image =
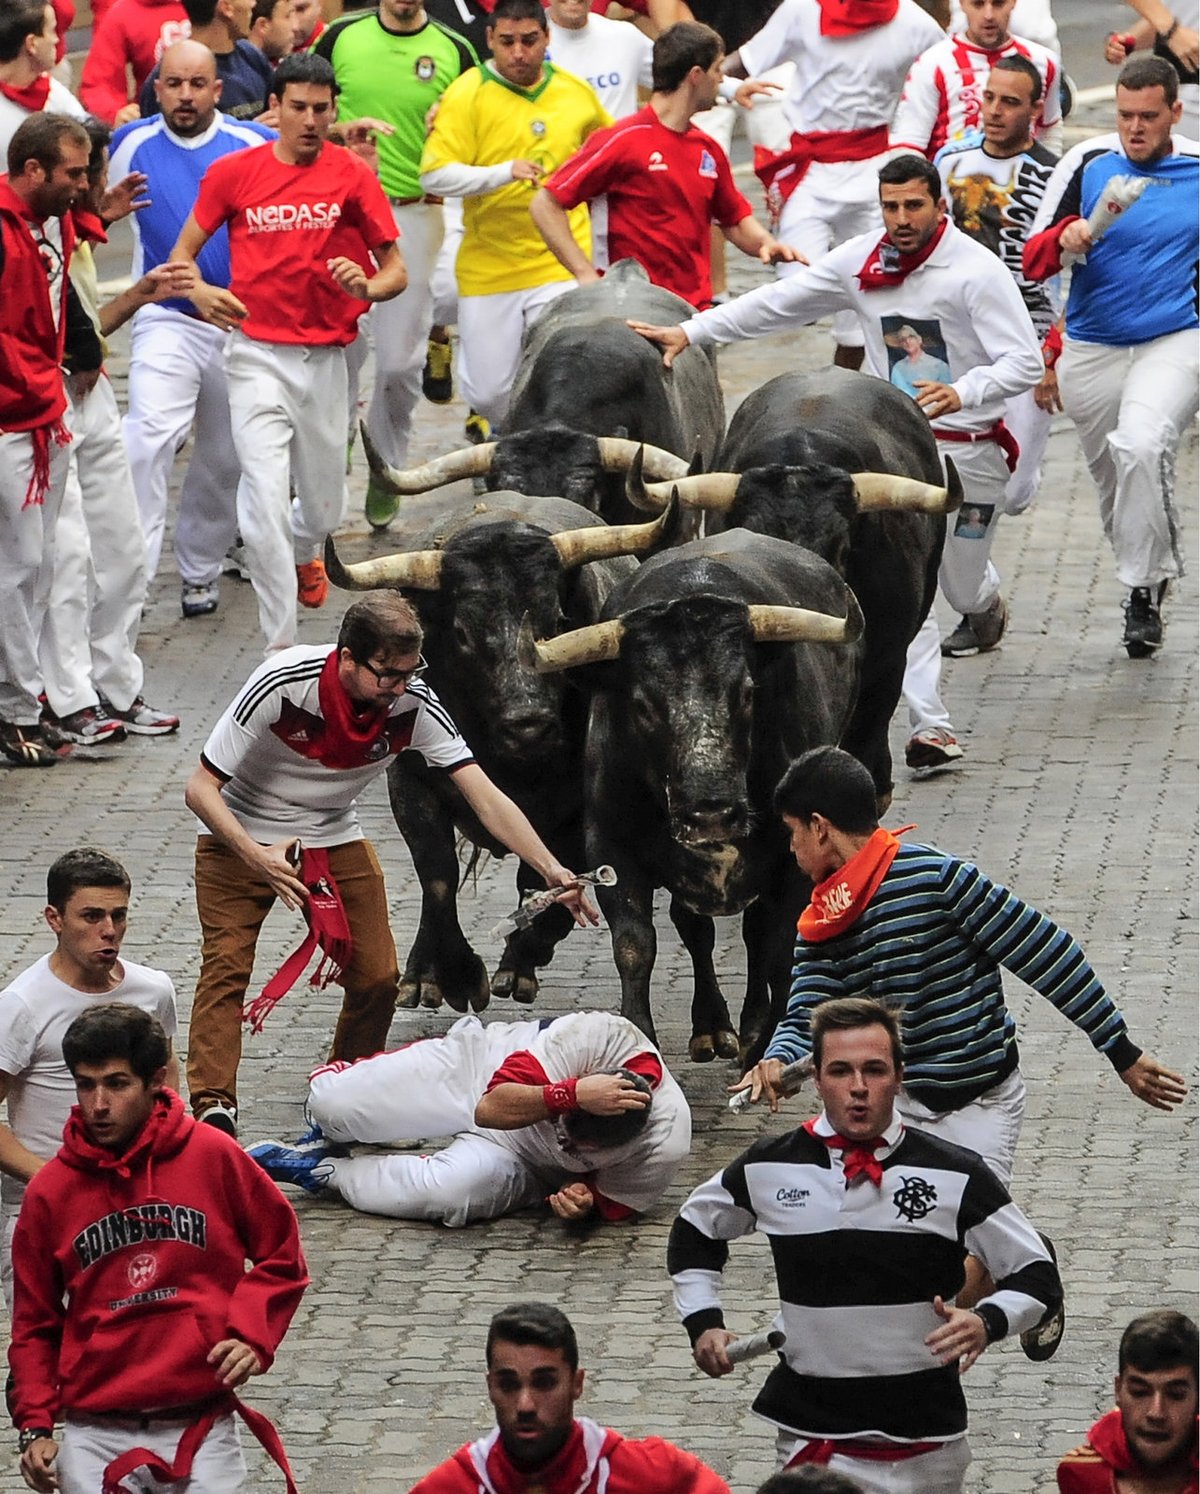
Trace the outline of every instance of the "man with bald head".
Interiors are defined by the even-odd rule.
[[[222,563],[236,533],[236,495],[240,474],[232,439],[223,357],[225,334],[197,315],[198,306],[181,298],[141,309],[133,320],[128,407],[124,432],[146,542],[150,577],[157,569],[163,540],[169,481],[174,458],[193,424],[201,460],[191,462],[182,486],[174,549],[182,583],[181,605],[184,618],[197,618],[216,611]],[[236,120],[217,111],[222,89],[213,52],[190,39],[166,48],[154,86],[161,113],[125,125],[114,137],[109,173],[145,172],[151,204],[134,217],[134,280],[167,259],[193,207],[204,171],[219,157],[274,139],[274,132],[253,122]],[[222,228],[207,244],[199,259],[205,285],[196,292],[215,304],[228,294],[230,267],[227,233]]]

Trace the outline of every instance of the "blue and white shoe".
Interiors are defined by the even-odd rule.
[[[277,1183],[288,1183],[315,1194],[323,1191],[331,1181],[333,1169],[328,1159],[312,1152],[302,1152],[279,1141],[265,1141],[247,1148],[247,1153]]]
[[[297,1152],[322,1158],[335,1157],[343,1158],[351,1155],[350,1147],[328,1139],[318,1123],[310,1121],[309,1128],[293,1143],[292,1150]]]

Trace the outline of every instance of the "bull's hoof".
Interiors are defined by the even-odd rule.
[[[737,1036],[732,1030],[722,1029],[717,1032],[715,1040],[716,1052],[719,1057],[726,1060],[735,1059],[741,1057],[741,1047]]]
[[[435,982],[429,979],[422,981],[420,989],[420,1006],[430,1009],[437,1009],[443,1003],[443,993],[441,987]],[[465,1012],[467,1008],[465,1002],[461,1004],[453,997],[446,997],[453,1009]]]
[[[478,984],[470,993],[469,998],[471,1010],[477,1012],[484,1010],[490,1003],[490,993],[486,973],[481,967]]]
[[[397,1008],[415,1008],[420,1004],[421,989],[420,982],[404,978],[399,984],[396,1004]]]
[[[708,1034],[693,1035],[689,1043],[689,1057],[692,1062],[701,1063],[709,1063],[715,1058],[716,1052],[712,1036]]]
[[[515,970],[503,968],[497,969],[491,980],[490,987],[491,995],[496,998],[505,999],[512,997],[516,977]]]

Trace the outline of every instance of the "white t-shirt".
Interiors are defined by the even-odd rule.
[[[792,60],[797,65],[784,102],[785,116],[792,133],[845,132],[890,125],[906,75],[915,59],[944,36],[936,22],[912,0],[901,0],[893,20],[848,37],[827,37],[820,34],[821,10],[816,0],[783,0],[762,29],[738,50],[749,77],[759,77],[775,65]]]
[[[638,1136],[622,1147],[576,1150],[560,1117],[510,1131],[477,1128],[492,1141],[515,1152],[537,1171],[553,1176],[564,1171],[590,1175],[602,1195],[641,1213],[660,1200],[690,1148],[690,1113],[682,1091],[663,1062],[661,1081],[654,1092],[649,1119]],[[662,1056],[635,1024],[608,1012],[581,1012],[558,1018],[539,1032],[525,1047],[552,1083],[613,1070],[642,1052]]]
[[[203,750],[203,762],[223,778],[222,797],[250,836],[264,845],[296,835],[311,847],[330,847],[363,838],[354,803],[360,793],[386,768],[391,757],[409,748],[418,750],[431,767],[450,768],[473,762],[473,755],[445,709],[425,683],[417,679],[391,704],[386,732],[372,747],[369,762],[346,768],[331,767],[321,760],[321,740],[326,728],[319,697],[319,680],[331,647],[299,646],[279,651],[257,668],[216,724]]]
[[[8,146],[20,125],[34,112],[0,94],[0,169],[7,172],[7,156]],[[62,114],[78,120],[88,118],[87,112],[71,92],[55,78],[50,79],[50,89],[44,112]]]
[[[572,30],[560,26],[547,16],[549,35],[547,57],[555,66],[584,79],[591,87],[614,120],[636,112],[638,107],[637,90],[639,85],[647,89],[652,86],[652,43],[637,27],[630,23],[592,14],[583,28]]]
[[[90,1007],[111,1002],[125,1002],[156,1016],[170,1039],[178,1031],[174,984],[165,973],[121,958],[122,978],[119,985],[104,994],[81,992],[61,981],[51,970],[48,954],[19,975],[0,995],[0,1072],[9,1076],[7,1103],[9,1125],[23,1145],[39,1157],[52,1158],[61,1146],[63,1128],[76,1098],[75,1086],[62,1055],[62,1040],[72,1020]],[[0,1178],[0,1198],[6,1209],[19,1207],[25,1185],[6,1175]]]

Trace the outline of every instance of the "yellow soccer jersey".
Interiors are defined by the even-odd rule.
[[[589,85],[581,79],[546,62],[544,79],[534,90],[522,90],[504,80],[487,64],[462,74],[443,94],[433,130],[426,142],[420,169],[423,174],[453,163],[485,167],[516,159],[528,159],[540,165],[547,176],[574,154],[590,133],[613,122]],[[458,287],[462,295],[485,295],[529,289],[572,278],[551,253],[533,223],[528,210],[538,184],[514,180],[491,193],[464,198],[464,236],[456,263]],[[591,240],[587,205],[583,203],[569,214],[572,233],[586,255],[590,254]]]

